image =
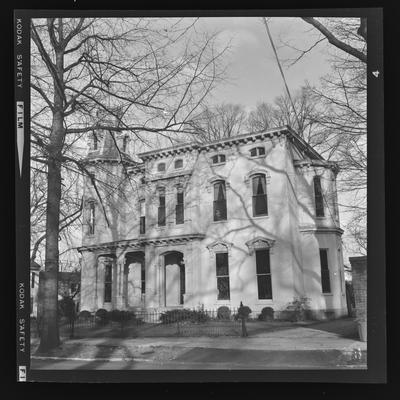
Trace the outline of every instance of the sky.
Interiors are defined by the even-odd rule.
[[[200,18],[197,24],[198,29],[210,32],[219,31],[220,44],[224,45],[231,40],[231,49],[225,60],[228,64],[227,76],[230,83],[221,85],[215,89],[213,96],[209,101],[216,104],[221,103],[243,104],[247,110],[254,108],[259,101],[272,102],[274,98],[284,93],[284,84],[264,25],[260,17],[218,17],[210,18]],[[298,48],[304,49],[310,46],[319,35],[310,25],[298,18],[291,18],[278,17],[269,19],[269,28],[281,62],[298,56],[297,52],[284,45],[284,42]],[[329,57],[327,53],[328,42],[324,41],[293,66],[289,67],[287,62],[283,67],[290,91],[293,93],[307,81],[311,84],[318,85],[320,78],[330,72]]]

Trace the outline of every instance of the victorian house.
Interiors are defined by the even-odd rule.
[[[317,318],[347,314],[343,261],[336,188],[337,165],[324,159],[289,127],[285,126],[258,133],[249,133],[204,144],[184,144],[136,155],[141,162],[133,160],[129,154],[128,136],[114,136],[107,132],[95,132],[84,164],[91,176],[85,178],[83,240],[79,251],[82,257],[81,284],[81,310],[94,311],[100,309],[158,310],[202,307],[216,309],[221,306],[237,307],[241,301],[257,314],[265,307],[273,307],[277,316],[295,298],[308,297],[310,308]]]

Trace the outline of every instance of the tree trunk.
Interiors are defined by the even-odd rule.
[[[58,269],[59,251],[58,247],[60,202],[61,192],[61,168],[59,163],[55,160],[49,160],[48,173],[47,214],[46,212],[46,246],[45,269],[40,276],[39,286],[40,298],[42,303],[41,328],[41,340],[38,352],[45,352],[59,345],[58,312]]]
[[[59,336],[58,317],[58,278],[59,256],[60,207],[61,193],[61,162],[62,150],[65,137],[63,106],[63,80],[64,58],[63,49],[59,46],[56,50],[56,64],[55,66],[56,74],[53,78],[54,92],[54,105],[52,127],[48,149],[48,176],[47,199],[46,222],[45,270],[39,282],[39,291],[41,292],[42,310],[41,320],[42,326],[40,346],[37,352],[45,352],[58,346],[60,342]]]

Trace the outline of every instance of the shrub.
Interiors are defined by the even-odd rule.
[[[188,320],[191,314],[191,310],[185,309],[177,309],[175,310],[170,310],[163,313],[161,313],[160,318],[161,322],[164,324],[174,323],[180,321]]]
[[[86,320],[90,319],[92,316],[91,312],[90,312],[87,310],[82,310],[79,314],[79,318],[85,320]]]
[[[65,296],[67,297],[64,297],[58,302],[60,314],[61,317],[65,317],[69,319],[70,320],[75,319],[76,315],[75,307],[75,303],[71,297]]]
[[[96,318],[96,321],[97,319],[99,323],[104,324],[108,322],[109,318],[109,314],[107,310],[103,309],[98,309],[95,314]]]
[[[308,306],[309,299],[305,297],[299,298],[294,298],[294,300],[288,304],[286,308],[283,312],[283,319],[285,319],[293,322],[302,321],[306,320],[308,318],[309,310],[309,304]]]
[[[261,310],[261,314],[259,314],[258,319],[261,321],[272,321],[274,318],[274,311],[272,307],[265,307]]]
[[[202,310],[194,310],[192,311],[191,322],[205,322],[209,320],[210,318],[208,314]]]
[[[226,306],[222,306],[218,308],[217,313],[217,318],[220,319],[225,320],[229,320],[231,316],[231,310]]]
[[[129,311],[123,310],[113,309],[109,314],[110,319],[115,322],[118,322],[123,323],[128,321],[134,318],[135,314],[134,313]]]
[[[181,309],[174,310],[170,310],[165,312],[160,315],[160,319],[163,324],[167,324],[172,323],[184,321],[197,322],[204,322],[209,320],[209,316],[205,312],[201,310],[195,311],[197,310]]]

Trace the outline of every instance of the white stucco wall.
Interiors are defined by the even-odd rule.
[[[170,238],[196,234],[204,235],[203,239],[145,245],[146,290],[144,308],[161,309],[166,306],[164,254],[169,251],[179,251],[184,254],[186,279],[185,307],[203,307],[215,309],[221,305],[238,307],[241,300],[257,314],[266,305],[282,311],[295,296],[311,298],[310,306],[321,316],[321,311],[331,311],[338,315],[345,314],[344,274],[336,198],[335,174],[328,164],[294,162],[292,144],[283,135],[217,148],[210,147],[201,151],[195,149],[179,154],[166,155],[160,158],[145,158],[144,174],[135,172],[122,188],[129,202],[119,201],[116,192],[110,207],[110,228],[99,209],[96,214],[96,235],[85,235],[83,241],[84,246],[124,240]],[[96,262],[98,255],[109,253],[106,247],[92,252],[83,250],[82,285],[82,309],[103,308],[102,301],[104,283],[101,263]],[[269,300],[258,300],[255,259],[245,242],[259,237],[270,240],[274,243],[270,250],[270,261],[273,299]],[[206,247],[217,242],[227,242],[229,258],[230,300],[217,301],[215,254]],[[252,192],[251,173],[265,173],[267,182],[268,216],[252,217]],[[226,180],[227,221],[213,222],[213,182],[216,178]],[[117,294],[111,307],[125,307],[126,303],[122,298],[123,273],[124,255],[132,248],[117,249],[114,290]],[[328,252],[332,294],[321,294],[319,248],[327,248]],[[315,218],[313,177],[316,173],[322,176],[321,182],[326,201],[325,218]],[[184,187],[185,217],[184,224],[176,225],[175,220],[175,203],[178,183]],[[158,190],[164,186],[166,195],[167,220],[165,228],[157,226]],[[139,235],[139,199],[146,199],[146,235]],[[266,156],[251,158],[248,151],[255,146],[265,146]],[[210,158],[217,153],[226,154],[226,163],[219,165],[213,165]],[[165,162],[167,167],[165,173],[157,173],[158,162]],[[183,169],[174,170],[175,159],[183,159]],[[92,190],[88,189],[84,196],[96,198]],[[112,165],[114,176],[118,173],[118,165]],[[94,301],[94,286],[99,288]]]

